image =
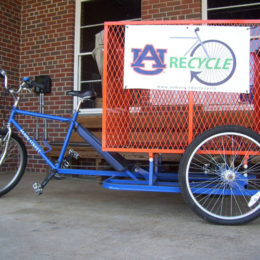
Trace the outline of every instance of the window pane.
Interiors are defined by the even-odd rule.
[[[85,101],[81,106],[81,108],[101,108],[102,106],[102,83],[100,82],[93,82],[89,83],[85,83],[81,84],[81,88],[83,91],[92,90],[96,92],[97,93],[97,97],[96,100],[92,101]]]
[[[80,52],[92,52],[95,47],[95,34],[96,34],[104,29],[104,28],[103,24],[102,26],[98,26],[87,28],[82,28],[81,31],[81,43]]]
[[[102,79],[101,78],[101,77],[98,70],[96,61],[94,59],[92,56],[92,55],[81,56],[81,81],[92,80]]]
[[[250,7],[232,8],[220,10],[216,10],[208,11],[208,19],[259,19],[260,8],[260,4],[259,6]]]
[[[80,24],[81,28],[79,38],[80,36],[80,46],[79,53],[89,53],[93,51],[95,47],[95,34],[103,30],[104,27],[103,24],[106,21],[115,21],[133,19],[139,19],[141,16],[141,0],[89,0],[81,2],[81,20]],[[80,73],[79,77],[80,81],[78,86],[82,91],[86,90],[91,89],[96,91],[98,96],[95,101],[89,101],[82,104],[81,108],[98,108],[102,107],[102,84],[101,79],[96,62],[90,53],[89,55],[82,55],[78,61],[80,61]]]
[[[208,8],[224,7],[227,6],[242,5],[254,3],[254,4],[256,3],[260,3],[260,1],[252,0],[227,0],[229,1],[225,0],[209,0],[207,1],[208,3]]]
[[[107,21],[123,20],[141,17],[141,0],[93,0],[87,1],[82,3],[81,26],[92,24],[104,23],[102,22]]]

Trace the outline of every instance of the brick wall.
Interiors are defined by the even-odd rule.
[[[145,20],[184,20],[201,19],[201,0],[142,0],[142,19]]]
[[[11,85],[18,85],[18,79],[24,76],[49,75],[52,79],[53,84],[52,93],[45,96],[45,112],[51,114],[63,116],[70,116],[72,111],[72,98],[65,95],[66,91],[73,89],[74,37],[75,0],[45,0],[41,1],[31,0],[0,0],[0,67],[4,68],[8,73]],[[201,19],[201,0],[142,0],[142,19],[147,20],[188,19]],[[62,140],[68,126],[55,122],[48,122],[49,140]],[[41,161],[37,154],[28,147],[29,161],[28,159],[28,171],[44,172],[46,165],[40,163]],[[33,93],[25,95],[20,109],[27,109],[31,111],[39,111],[39,96]],[[33,136],[35,131],[36,120],[29,117],[19,117],[19,120],[28,132]],[[9,105],[8,100],[1,84],[0,97]],[[0,111],[0,116],[4,115],[3,111]],[[39,136],[43,136],[42,131]]]
[[[39,75],[49,75],[52,80],[52,93],[45,95],[45,113],[61,116],[65,116],[70,117],[72,112],[72,98],[65,95],[67,91],[73,89],[74,43],[74,23],[75,1],[71,0],[47,0],[43,1],[27,0],[23,0],[22,8],[20,56],[20,77],[27,76],[33,77]],[[54,121],[49,121],[48,125],[49,141],[58,140],[62,140],[67,129],[67,125]],[[32,111],[39,111],[39,96],[34,93],[26,95],[23,102],[21,102],[20,108]],[[40,172],[45,170],[46,164],[40,164],[40,158],[35,152],[28,148],[29,157],[27,170]],[[32,137],[35,133],[36,119],[28,117],[19,117],[20,121]],[[40,130],[39,135],[42,141],[43,133],[43,121],[40,119]]]
[[[5,70],[8,74],[9,78],[9,85],[13,86],[18,84],[19,70],[19,48],[21,16],[21,0],[1,0],[0,3],[0,64],[0,68]],[[9,97],[7,91],[5,91],[2,78],[0,78],[0,127],[2,126],[3,122],[7,120],[6,109],[10,107],[12,98]]]

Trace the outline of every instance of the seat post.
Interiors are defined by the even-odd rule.
[[[82,98],[78,98],[80,99],[78,105],[76,109],[76,112],[79,112],[80,107],[84,99]]]

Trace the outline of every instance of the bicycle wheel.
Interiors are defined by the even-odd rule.
[[[20,137],[16,133],[12,133],[6,155],[0,167],[0,196],[5,194],[15,187],[20,180],[24,173],[27,161],[27,153],[26,148],[23,142]],[[0,158],[2,158],[5,146],[5,142],[4,138],[7,132],[6,130],[0,130]]]
[[[188,202],[193,210],[200,216],[208,221],[220,224],[236,225],[248,222],[260,216],[260,138],[258,134],[250,129],[238,126],[221,126],[209,130],[196,137],[193,141],[187,148],[181,160],[179,170],[179,182],[184,199]]]
[[[200,83],[210,86],[216,86],[222,84],[231,78],[234,73],[236,66],[236,59],[234,53],[230,47],[225,43],[221,41],[215,40],[209,40],[201,42],[203,43],[198,45],[192,50],[190,57],[198,57],[202,59],[212,59],[211,63],[206,62],[207,66],[205,64],[199,68],[199,71],[194,74],[196,78]]]

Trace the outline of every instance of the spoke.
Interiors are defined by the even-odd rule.
[[[208,198],[210,198],[213,194],[216,195],[218,194],[214,194],[214,190],[215,191],[212,187],[211,191],[212,192],[204,196],[204,193],[202,199],[198,201],[200,202],[207,199]],[[217,185],[215,189],[220,189],[220,188],[222,185],[219,181],[219,184]],[[200,194],[196,196],[194,197],[197,198],[198,198],[202,195]],[[200,205],[203,205],[205,204],[205,202],[202,204]]]
[[[223,213],[222,215],[224,201],[225,196],[224,196],[226,188],[226,185],[224,185],[223,189],[223,193],[222,197],[221,206],[220,214],[222,217]]]
[[[208,187],[212,186],[213,182],[211,181],[200,181],[202,182],[198,182],[197,185],[193,185],[195,184],[193,182],[192,185],[191,189],[193,190],[196,189],[196,191],[197,192],[202,189],[208,188]],[[219,178],[217,178],[216,177],[215,182],[219,183],[221,182],[218,182]],[[208,184],[202,187],[199,186],[203,185],[201,184]],[[197,189],[196,188],[196,187],[200,187],[201,188]]]
[[[233,191],[231,188],[231,198],[234,197],[234,200],[240,212],[240,215],[244,215],[243,214],[238,203],[235,195],[232,195]],[[232,213],[232,211],[233,207],[232,206],[231,213]],[[232,214],[230,215],[233,216]]]
[[[223,199],[225,195],[225,187],[226,185],[223,186],[222,194],[220,194],[216,200],[216,201],[212,207],[210,211],[213,211],[213,210],[215,207],[220,198],[222,198],[221,209],[222,207]],[[216,213],[217,211],[218,210],[215,211]]]
[[[236,184],[237,189],[241,192],[241,196],[239,196],[244,198],[246,205],[248,202],[248,201],[245,196],[246,194],[246,196],[250,196],[250,195],[246,189],[242,189],[242,187],[238,184]]]
[[[200,158],[196,159],[198,158],[195,158],[198,157],[202,158],[201,159],[209,163],[213,163],[212,162],[213,159],[213,161],[217,166],[218,164],[218,163],[213,156],[209,153],[206,154],[210,156],[206,157],[208,156],[205,156],[205,154],[201,155],[202,154],[197,154],[195,155],[197,156],[193,159],[201,163],[202,162],[198,159]],[[210,160],[211,158],[212,160]]]
[[[258,164],[254,164],[248,169],[244,170],[244,172],[248,171],[246,172],[252,172],[252,173],[256,170],[260,176],[260,163],[256,163]]]
[[[255,182],[249,181],[250,185],[256,189],[256,191],[259,191],[260,189],[260,183],[256,185]]]
[[[224,145],[225,143],[223,139],[223,135],[222,137],[222,141],[223,151],[224,153],[225,149]],[[226,159],[226,155],[225,152],[223,157],[225,158],[223,158],[225,163],[227,162]]]

